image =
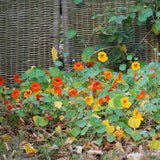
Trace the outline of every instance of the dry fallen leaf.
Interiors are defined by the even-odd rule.
[[[81,146],[76,146],[76,152],[80,154],[82,153],[83,147]]]
[[[92,149],[88,151],[87,150],[87,154],[91,154],[95,155],[93,154],[99,155],[103,155],[103,152],[101,150],[97,151],[98,150],[92,150]]]

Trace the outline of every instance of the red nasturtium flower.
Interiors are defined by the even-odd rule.
[[[84,67],[81,62],[78,62],[74,64],[74,69],[79,70],[77,71],[82,71],[80,70],[84,69]]]
[[[18,108],[22,108],[21,107],[20,103],[21,105],[23,101],[21,100],[20,100],[16,103],[19,103],[15,106]]]
[[[155,73],[157,71],[153,68],[149,68],[148,70],[153,70],[155,72],[151,74],[149,74],[155,77]]]
[[[140,95],[137,96],[137,100],[142,99],[145,95],[145,91],[143,90],[142,89]]]
[[[77,90],[73,89],[70,89],[68,95],[70,97],[74,97],[78,95],[78,94]]]
[[[0,85],[3,85],[5,82],[3,78],[4,77],[0,77]]]
[[[31,96],[32,96],[32,91],[28,89],[26,90],[25,91],[24,96],[25,98]]]
[[[133,79],[137,81],[141,79],[142,78],[144,77],[142,76],[141,76],[137,79],[136,77],[138,73],[137,71],[134,75]]]
[[[8,104],[8,100],[4,100],[3,104],[6,105],[4,104]]]
[[[10,112],[13,107],[14,109],[14,105],[13,104],[9,104],[7,107]]]
[[[23,81],[18,79],[21,77],[19,76],[21,75],[14,75],[13,77],[15,81],[15,82],[20,83]]]
[[[37,92],[41,89],[40,86],[41,85],[37,82],[33,82],[30,86],[32,90],[32,91]]]
[[[103,104],[105,102],[109,101],[109,95],[106,95],[106,96],[99,99],[99,104]]]
[[[90,62],[87,62],[86,65],[88,67],[92,67],[94,65],[94,61]]]
[[[57,86],[62,85],[65,83],[61,80],[63,79],[59,77],[54,78],[54,81],[52,83],[52,84]]]
[[[49,73],[46,69],[45,71],[45,74],[48,75],[49,75]]]
[[[54,87],[54,92],[58,94],[58,95],[62,95],[62,89],[57,86]]]
[[[95,90],[99,89],[103,89],[103,86],[97,81],[96,80],[93,84],[93,89]]]
[[[36,97],[37,101],[41,102],[40,99],[41,98],[45,96],[41,95],[36,95]]]
[[[109,92],[116,90],[117,90],[117,86],[116,85],[112,85],[109,91],[108,89],[108,93]]]
[[[20,91],[17,89],[16,89],[12,91],[12,97],[15,99],[17,99],[20,94]]]

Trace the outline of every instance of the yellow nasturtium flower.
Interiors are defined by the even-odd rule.
[[[125,97],[121,99],[121,103],[123,107],[129,108],[132,104],[133,103],[129,102],[129,98],[127,97]]]
[[[136,71],[140,69],[140,63],[138,62],[133,62],[131,66],[132,69]]]
[[[87,105],[91,105],[93,102],[93,97],[91,96],[87,97],[85,97],[85,101]]]
[[[133,113],[133,117],[141,121],[143,121],[144,120],[141,114],[140,115],[137,108],[136,108]]]
[[[103,51],[102,51],[98,53],[98,60],[102,62],[104,62],[108,60],[107,54]]]

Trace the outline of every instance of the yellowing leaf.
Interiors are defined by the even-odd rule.
[[[54,48],[56,47],[53,47],[51,53],[52,53],[52,57],[53,61],[57,60],[58,59],[57,54],[58,53],[56,49]]]
[[[160,150],[160,141],[159,141],[155,139],[153,139],[153,140],[149,142],[149,146],[151,149],[155,149]]]
[[[128,122],[128,125],[132,128],[138,128],[140,126],[141,122],[140,120],[133,117],[131,117]]]
[[[102,124],[108,126],[109,125],[109,121],[107,120],[103,120]]]
[[[65,120],[65,115],[64,117],[63,115],[58,118],[62,121],[64,118]]]
[[[55,128],[56,133],[61,134],[62,132],[62,130],[60,126],[59,126]]]
[[[40,116],[34,116],[32,117],[34,122],[36,123],[36,119]]]
[[[3,141],[5,141],[12,138],[11,137],[10,135],[3,135],[2,138]]]
[[[109,133],[113,133],[115,129],[114,126],[112,126],[108,125],[107,127],[107,131],[105,132]]]
[[[76,138],[74,137],[68,137],[65,142],[66,144],[68,143],[72,144],[71,143],[76,140]]]
[[[47,89],[46,88],[45,92],[51,92],[50,84]]]
[[[37,152],[37,150],[33,148],[33,146],[29,143],[28,142],[23,145],[23,149],[25,149],[27,155],[28,154],[36,154]]]
[[[126,53],[127,52],[127,48],[125,44],[124,43],[121,47],[120,45],[120,50]]]
[[[54,104],[55,107],[59,109],[61,108],[63,103],[59,101],[55,101]]]

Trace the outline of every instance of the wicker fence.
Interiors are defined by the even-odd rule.
[[[58,51],[59,49],[59,40],[60,18],[60,0],[0,0],[0,60],[0,76],[4,76],[7,85],[13,83],[13,75],[22,73],[32,66],[36,66],[40,65],[47,69],[53,65],[51,54],[51,49],[54,45]],[[94,47],[100,43],[100,39],[96,35],[92,35],[93,28],[102,24],[103,20],[99,19],[93,20],[91,19],[93,11],[99,14],[103,13],[106,7],[110,6],[113,8],[124,7],[124,6],[128,7],[134,4],[135,0],[83,0],[82,4],[76,5],[73,0],[62,0],[62,6],[63,28],[64,44],[65,50],[69,51],[70,55],[67,62],[65,63],[67,68],[71,68],[75,61],[79,61],[81,57],[82,52],[85,46],[79,43],[83,38],[87,46]],[[140,27],[134,24],[133,25],[134,28],[133,35],[135,34],[134,43],[139,43],[145,36],[148,31],[148,24]],[[147,43],[144,40],[143,43],[146,47],[146,50],[142,51],[143,52],[137,54],[141,59],[147,62],[154,61],[153,48]],[[160,47],[160,43],[158,43],[159,37],[152,37],[152,34],[150,34],[147,41],[155,47],[158,48]],[[77,36],[70,40],[66,38],[66,32],[70,29],[75,29],[77,32]],[[127,43],[128,47],[132,44],[128,44]]]
[[[64,44],[66,50],[69,50],[71,57],[69,65],[73,65],[74,61],[79,60],[80,60],[82,52],[84,48],[84,46],[83,45],[79,43],[83,38],[86,45],[90,46],[94,47],[101,43],[101,41],[98,36],[92,34],[94,27],[97,27],[103,23],[103,19],[94,19],[96,20],[91,19],[93,11],[97,14],[105,13],[104,12],[107,6],[111,6],[110,7],[115,9],[115,10],[120,7],[129,7],[133,5],[136,0],[84,0],[82,4],[77,5],[72,1],[74,0],[62,0],[62,6],[66,14],[64,16],[64,27],[65,25],[64,35],[66,35],[66,31],[70,29],[75,29],[77,32],[77,36],[70,40],[69,41],[66,37],[65,40],[65,46]],[[133,33],[131,34],[135,35],[133,43],[128,43],[126,48],[130,48],[131,45],[140,43],[140,42],[144,45],[146,49],[139,52],[135,51],[137,56],[141,60],[148,62],[154,61],[156,57],[155,56],[153,52],[153,48],[155,48],[159,49],[160,45],[158,42],[160,39],[159,37],[155,37],[151,31],[146,38],[144,42],[143,40],[144,38],[151,28],[147,23],[142,26],[137,26],[135,22],[133,25]]]
[[[51,50],[54,45],[58,50],[59,42],[59,0],[0,0],[0,60],[0,76],[3,76],[5,78],[6,84],[11,84],[13,81],[13,74],[20,74],[25,71],[32,66],[38,66],[40,65],[46,68],[48,68],[53,65],[51,54]]]

